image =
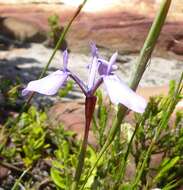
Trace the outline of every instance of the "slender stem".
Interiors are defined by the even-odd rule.
[[[94,109],[95,109],[96,101],[96,97],[94,96],[90,96],[92,97],[86,97],[85,104],[85,129],[83,141],[81,147],[81,148],[78,159],[78,164],[77,166],[75,175],[73,184],[71,189],[73,190],[77,190],[79,183],[83,168],[84,164],[84,161],[86,153],[87,146],[88,140],[89,131],[90,125],[93,115]]]
[[[115,186],[114,189],[118,189],[119,182],[123,179],[125,172],[126,167],[128,158],[130,152],[130,148],[131,150],[133,140],[137,132],[140,125],[139,123],[138,127],[137,125],[133,133],[129,143],[128,144],[127,150],[126,151],[124,157],[122,157],[121,164],[117,175],[118,175],[117,177],[117,181]]]
[[[20,177],[19,177],[17,181],[16,179],[16,181],[11,189],[11,190],[15,190],[19,187],[18,186],[22,179],[31,168],[26,168],[28,169],[24,170]]]
[[[78,164],[77,166],[75,175],[73,184],[72,185],[72,190],[76,190],[78,186],[82,171],[84,165],[84,161],[87,147],[88,139],[89,130],[89,126],[86,126],[85,129],[83,141],[81,147],[81,148],[78,159]]]
[[[136,90],[144,72],[147,66],[147,64],[150,58],[155,46],[161,31],[168,13],[170,5],[172,0],[162,0],[162,2],[160,6],[160,8],[152,25],[148,35],[146,39],[143,47],[140,53],[140,55],[137,61],[138,63],[135,67],[135,69],[133,73],[132,72],[131,83],[130,82],[132,90]]]
[[[131,78],[130,87],[134,90],[136,90],[141,79],[146,69],[147,65],[159,36],[167,15],[171,2],[171,0],[163,0],[162,5],[161,3],[160,9],[157,15],[149,32],[143,47],[140,53],[140,55],[137,61],[137,64]],[[97,164],[102,156],[110,145],[114,138],[118,130],[120,130],[120,126],[123,120],[123,119],[127,112],[127,108],[121,105],[119,105],[116,119],[112,127],[105,144],[104,145],[99,154],[96,162],[85,179],[85,181],[82,187],[83,190],[85,188],[84,187],[89,177],[92,173]]]

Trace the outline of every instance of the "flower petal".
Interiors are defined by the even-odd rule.
[[[118,104],[120,103],[124,105],[128,108],[136,112],[143,113],[147,105],[147,103],[145,99],[137,94],[131,89],[115,75],[111,75],[109,76],[105,76],[103,77],[104,83],[106,87],[108,93],[111,100],[114,104]]]
[[[117,60],[118,53],[117,52],[113,54],[110,59],[107,71],[107,75],[109,75],[112,71],[112,67],[116,62],[116,58]]]
[[[107,75],[108,71],[108,69],[110,62],[107,61],[103,59],[98,59],[99,64],[98,71],[99,75]],[[112,67],[112,69],[110,68],[109,74],[116,70],[117,70],[118,66],[117,68],[117,65],[113,64],[111,65]]]
[[[99,75],[106,75],[107,73],[108,66],[108,62],[107,61],[102,59],[98,59],[99,64],[98,71]]]
[[[98,61],[96,57],[94,57],[93,60],[92,64],[90,68],[90,72],[88,82],[88,88],[89,90],[92,89],[95,82],[96,70],[97,72],[98,66]]]
[[[98,57],[98,49],[95,44],[96,43],[90,42],[91,52],[93,57]]]
[[[52,95],[56,94],[60,87],[61,88],[64,84],[67,79],[69,73],[65,72],[59,70],[49,75],[48,76],[38,80],[32,81],[28,84],[26,88],[22,91],[22,94],[23,96],[28,94],[31,90],[32,91],[47,95]]]
[[[63,53],[63,68],[65,72],[67,70],[68,60],[68,53],[67,48]]]

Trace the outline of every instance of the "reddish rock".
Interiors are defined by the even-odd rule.
[[[88,13],[90,12],[82,12],[74,22],[67,38],[69,48],[73,51],[83,52],[87,51],[85,47],[88,47],[88,42],[91,40],[95,41],[99,46],[109,49],[112,51],[117,50],[121,53],[136,53],[140,50],[151,25],[156,11],[159,5],[154,3],[156,1],[134,1],[130,4],[127,3],[123,6],[117,6],[110,10]],[[62,26],[66,25],[73,14],[75,10],[75,8],[60,4],[58,5],[46,5],[40,4],[38,5],[31,4],[27,5],[1,5],[0,10],[0,17],[13,17],[23,21],[29,22],[38,27],[42,30],[47,31],[48,29],[48,25],[47,20],[50,15],[57,14],[60,16],[60,22]],[[179,59],[183,59],[182,53],[182,42],[177,43],[177,36],[183,36],[183,14],[181,11],[179,1],[174,1],[167,21],[160,36],[157,46],[154,53],[159,56],[174,57]]]
[[[55,121],[57,124],[60,123],[64,124],[65,129],[68,130],[74,131],[77,135],[77,139],[82,139],[84,134],[85,120],[85,114],[84,107],[84,103],[83,103],[75,101],[71,102],[61,102],[56,104],[49,110],[48,115],[49,119],[54,125]],[[89,144],[96,145],[96,140],[92,132],[90,130],[89,137]]]
[[[43,31],[39,30],[41,29],[35,25],[33,24],[35,23],[28,23],[30,22],[20,20],[20,19],[8,17],[9,18],[1,18],[0,21],[0,33],[7,37],[12,39],[19,40],[22,42],[42,42],[46,40],[46,36]]]
[[[178,55],[183,55],[183,35],[182,38],[178,39],[175,39],[173,42],[171,47],[170,48],[171,51]]]
[[[0,166],[0,183],[1,181],[2,180],[4,179],[7,178],[8,174],[9,174],[10,170],[2,166]]]
[[[148,100],[149,98],[149,97],[153,96],[162,95],[167,95],[168,93],[169,87],[167,86],[161,86],[157,87],[140,87],[137,89],[137,93],[142,96]]]

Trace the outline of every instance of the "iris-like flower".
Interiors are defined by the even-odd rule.
[[[147,103],[145,99],[137,94],[132,90],[122,81],[113,73],[117,68],[115,64],[117,56],[117,53],[114,53],[111,57],[109,61],[99,58],[98,51],[95,44],[91,44],[91,49],[93,58],[92,62],[89,66],[89,76],[87,85],[74,74],[67,68],[68,62],[68,54],[67,50],[64,51],[63,56],[63,69],[58,70],[47,76],[41,79],[30,82],[27,86],[22,92],[22,95],[26,95],[32,91],[47,95],[52,95],[56,94],[59,89],[63,87],[69,77],[75,81],[79,86],[84,94],[85,94],[86,98],[93,97],[98,87],[104,82],[107,91],[112,103],[116,104],[120,103],[124,105],[128,108],[136,112],[143,113],[146,107]]]

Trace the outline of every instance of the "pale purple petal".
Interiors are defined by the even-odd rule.
[[[94,57],[93,60],[93,62],[91,66],[90,71],[88,83],[88,88],[89,90],[93,88],[95,81],[96,72],[98,68],[98,61],[96,57]]]
[[[65,72],[59,70],[49,75],[48,76],[38,80],[32,81],[28,84],[26,88],[22,91],[22,94],[23,96],[28,94],[28,93],[32,91],[37,92],[41,94],[50,95],[52,95],[56,94],[60,87],[61,88],[64,84],[67,79],[69,73]]]
[[[96,43],[90,42],[90,45],[93,58],[94,57],[98,57],[98,49],[95,44]]]
[[[108,66],[108,62],[107,61],[102,59],[98,59],[99,64],[98,71],[99,75],[106,75],[107,73]]]
[[[98,59],[99,64],[98,71],[99,75],[107,75],[109,64],[109,62],[103,59]],[[109,74],[114,71],[117,70],[118,67],[116,66],[118,65],[112,64],[112,70],[110,67],[110,73]]]
[[[67,70],[68,60],[68,53],[67,48],[63,53],[63,68],[65,72]]]
[[[145,99],[137,94],[132,90],[123,82],[116,76],[115,75],[111,75],[109,76],[105,76],[103,77],[104,83],[112,103],[117,104],[121,103],[122,104],[128,108],[136,112],[143,113],[147,105],[147,103]]]
[[[112,67],[116,62],[116,58],[117,60],[118,53],[117,52],[113,54],[110,59],[107,71],[107,75],[109,75],[112,71]]]

